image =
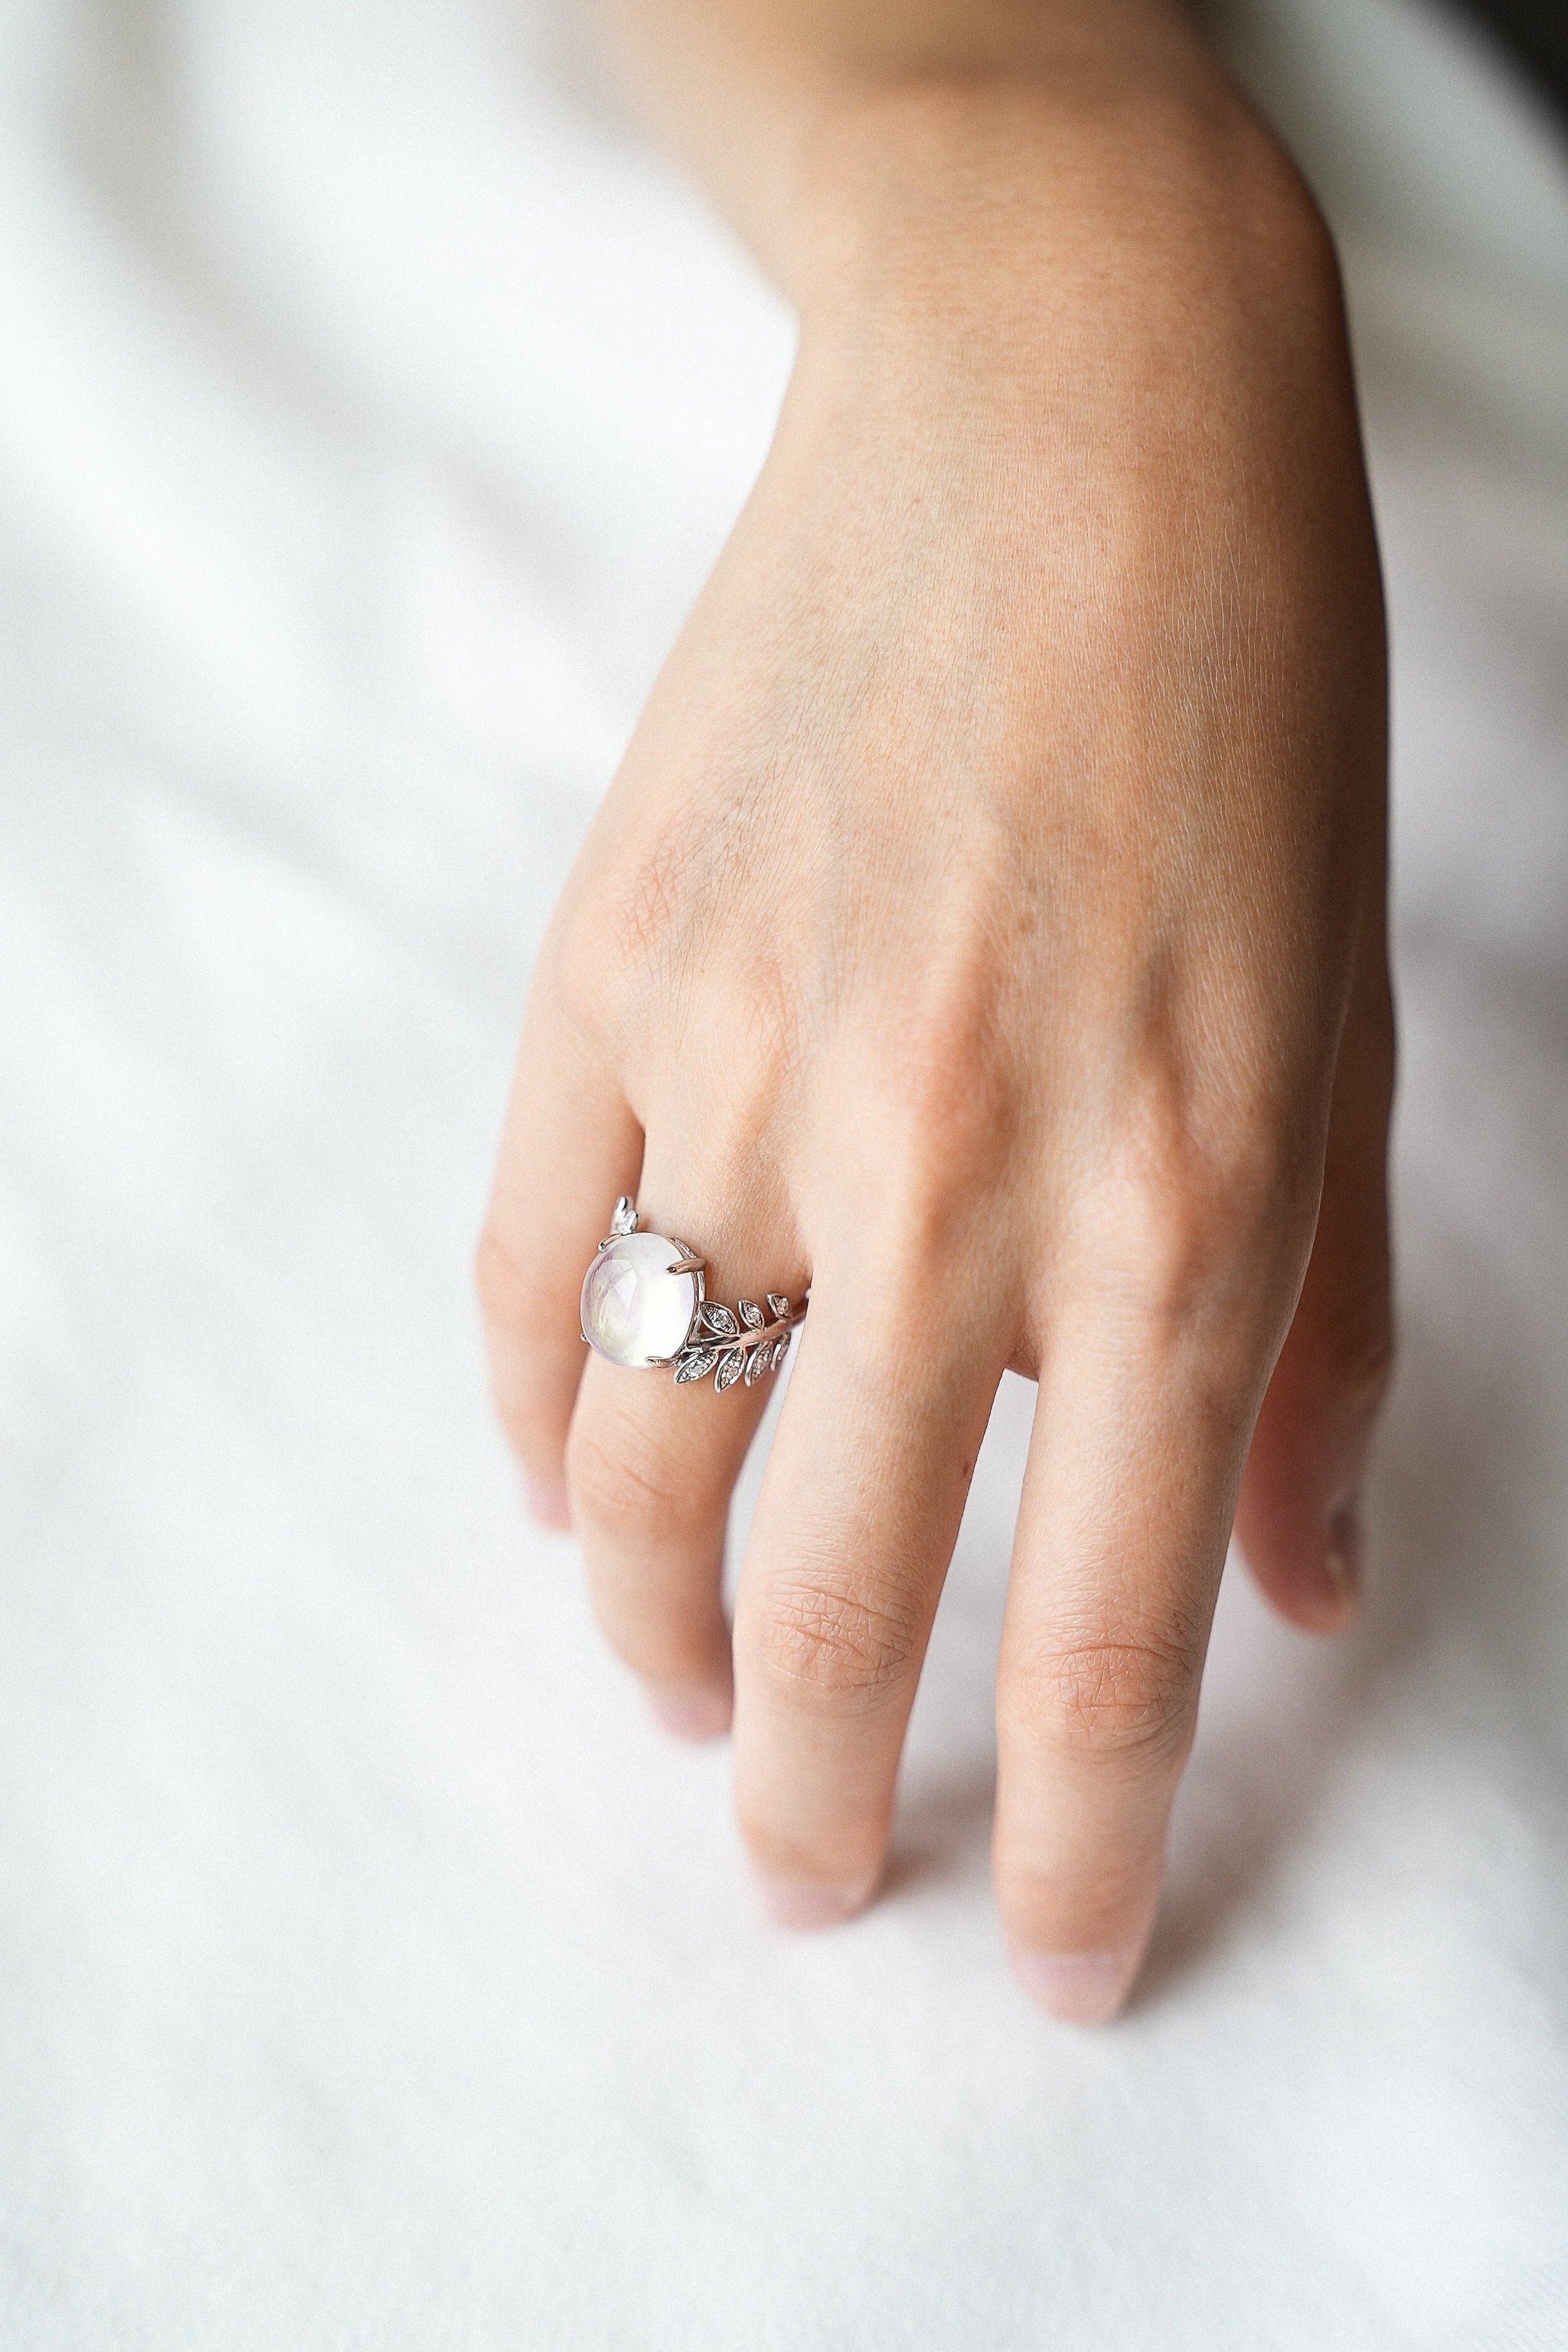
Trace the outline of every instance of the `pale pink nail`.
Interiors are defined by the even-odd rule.
[[[700,1686],[688,1689],[650,1691],[647,1695],[651,1710],[661,1727],[674,1738],[689,1742],[706,1741],[721,1736],[730,1728],[731,1704],[730,1693]]]
[[[1015,1949],[1012,1956],[1016,1971],[1026,1990],[1055,2017],[1071,2022],[1091,2024],[1105,2021],[1120,2009],[1138,1968],[1142,1946],[1108,1952],[1047,1954]]]
[[[870,1891],[866,1885],[844,1886],[815,1881],[786,1880],[759,1874],[759,1885],[764,1906],[775,1925],[791,1929],[815,1929],[841,1924],[863,1908]]]
[[[563,1482],[525,1477],[523,1481],[524,1496],[530,1513],[540,1526],[552,1531],[565,1532],[570,1530],[571,1519],[567,1496]]]

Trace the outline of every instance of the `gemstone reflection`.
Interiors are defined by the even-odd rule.
[[[581,1304],[583,1334],[597,1352],[617,1365],[639,1369],[673,1359],[688,1336],[698,1302],[697,1277],[692,1274],[672,1275],[669,1270],[683,1255],[678,1244],[653,1233],[633,1233],[613,1240],[593,1259],[584,1281]]]

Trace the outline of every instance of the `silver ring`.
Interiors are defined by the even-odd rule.
[[[706,1261],[681,1241],[638,1229],[637,1212],[625,1195],[616,1203],[609,1233],[587,1269],[581,1293],[581,1336],[605,1360],[630,1369],[670,1369],[679,1385],[696,1381],[713,1372],[715,1390],[723,1391],[742,1378],[748,1385],[784,1362],[795,1327],[805,1316],[807,1300],[796,1307],[782,1293],[767,1293],[765,1306],[743,1297],[733,1309],[705,1297]]]

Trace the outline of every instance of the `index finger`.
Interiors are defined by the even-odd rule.
[[[531,993],[475,1269],[496,1408],[520,1458],[534,1513],[549,1526],[568,1524],[563,1453],[584,1357],[580,1309],[582,1278],[602,1239],[610,1206],[621,1193],[635,1193],[643,1151],[643,1134],[605,1055],[567,1014],[550,976],[542,969]]]

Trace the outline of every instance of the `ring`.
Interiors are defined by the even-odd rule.
[[[588,1267],[580,1295],[583,1339],[607,1360],[629,1369],[673,1369],[677,1384],[695,1382],[713,1371],[715,1390],[721,1391],[743,1378],[748,1386],[782,1363],[808,1302],[795,1307],[783,1293],[767,1293],[765,1307],[744,1297],[734,1309],[705,1298],[706,1261],[681,1241],[637,1229],[637,1212],[625,1195],[616,1204],[609,1233]]]

